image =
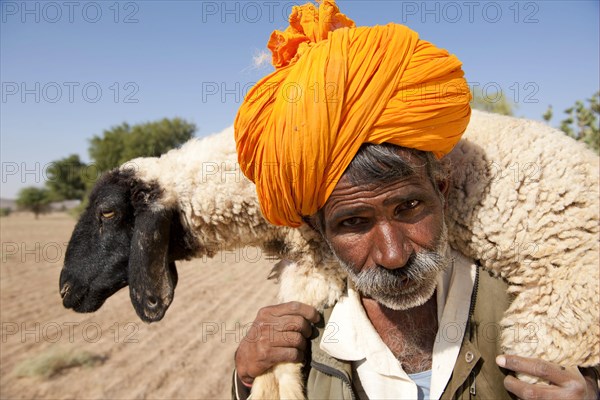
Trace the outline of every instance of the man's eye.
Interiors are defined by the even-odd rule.
[[[364,222],[364,218],[356,217],[352,217],[344,220],[340,223],[341,226],[348,227],[353,227],[359,225]]]
[[[420,203],[420,201],[418,200],[411,200],[406,203],[406,208],[411,209],[417,207]]]
[[[422,203],[418,200],[409,200],[401,204],[396,208],[396,212],[399,213],[403,211],[411,210],[416,208]]]

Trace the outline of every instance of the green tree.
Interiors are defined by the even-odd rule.
[[[136,157],[147,157],[158,156],[182,144],[194,136],[196,126],[180,118],[166,119],[130,126],[126,122],[103,132],[103,136],[94,136],[91,140],[89,153],[99,171],[103,172],[116,167]]]
[[[549,123],[553,116],[553,112],[552,105],[549,105],[547,110],[546,111],[542,116],[542,118],[547,122],[545,123]]]
[[[574,139],[585,143],[597,153],[600,151],[600,131],[598,125],[598,118],[600,114],[600,106],[599,101],[600,95],[600,91],[594,94],[591,98],[586,100],[588,104],[587,107],[584,102],[579,100],[575,102],[575,105],[565,110],[567,117],[560,122],[559,128],[566,134]]]
[[[86,193],[86,180],[90,180],[87,176],[87,165],[80,160],[78,155],[70,155],[70,156],[53,162],[47,169],[48,178],[46,185],[50,192],[51,198],[56,201],[74,199],[82,200]]]
[[[48,211],[50,200],[50,195],[48,189],[33,187],[28,187],[21,189],[17,197],[16,202],[19,207],[26,210],[32,211],[37,219],[41,213]]]
[[[127,160],[122,161],[126,145],[125,142],[126,137],[130,134],[131,128],[126,122],[118,126],[113,127],[109,130],[105,130],[102,137],[94,135],[90,141],[89,154],[98,170],[103,171],[107,171],[118,166]]]
[[[497,114],[513,116],[516,108],[516,104],[506,98],[502,91],[498,92],[496,91],[490,92],[477,86],[471,92],[472,96],[471,105],[472,108]]]

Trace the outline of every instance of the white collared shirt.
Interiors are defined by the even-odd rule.
[[[321,349],[335,358],[352,362],[359,398],[382,399],[418,399],[417,386],[403,369],[401,364],[385,344],[371,323],[362,305],[359,294],[349,285],[348,294],[340,299],[333,309],[325,331],[330,333],[324,336],[320,343]],[[477,267],[473,262],[454,250],[449,250],[453,261],[443,273],[438,276],[436,291],[439,328],[434,342],[430,394],[430,399],[438,399],[450,378],[458,355],[466,327]]]

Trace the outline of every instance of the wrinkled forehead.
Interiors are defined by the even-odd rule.
[[[435,194],[435,191],[424,166],[416,166],[411,174],[385,183],[355,183],[347,176],[343,176],[338,183],[322,209],[321,210],[325,213],[342,203],[351,204],[353,199],[358,200],[364,198],[384,197],[392,193],[397,195],[403,193],[408,196],[416,193]]]

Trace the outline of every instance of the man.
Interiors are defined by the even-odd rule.
[[[485,323],[497,323],[510,302],[505,283],[480,271],[475,262],[448,248],[444,219],[445,199],[449,184],[438,160],[453,148],[468,124],[470,94],[457,58],[419,39],[415,32],[398,25],[358,29],[331,1],[324,1],[317,10],[311,4],[294,8],[286,32],[274,32],[269,43],[276,71],[263,79],[249,93],[236,118],[236,138],[242,171],[256,184],[263,214],[271,223],[296,227],[306,222],[324,238],[349,276],[348,293],[321,317],[313,307],[295,302],[265,307],[257,314],[250,340],[242,340],[236,353],[235,394],[240,398],[246,397],[254,379],[279,362],[306,362],[306,394],[310,398],[509,398],[513,395],[523,398],[594,399],[597,395],[597,378],[592,370],[567,369],[544,361],[500,354],[496,339],[482,336]],[[507,374],[513,370],[550,381],[550,385],[529,384]],[[320,327],[317,337],[312,334],[315,325]]]

